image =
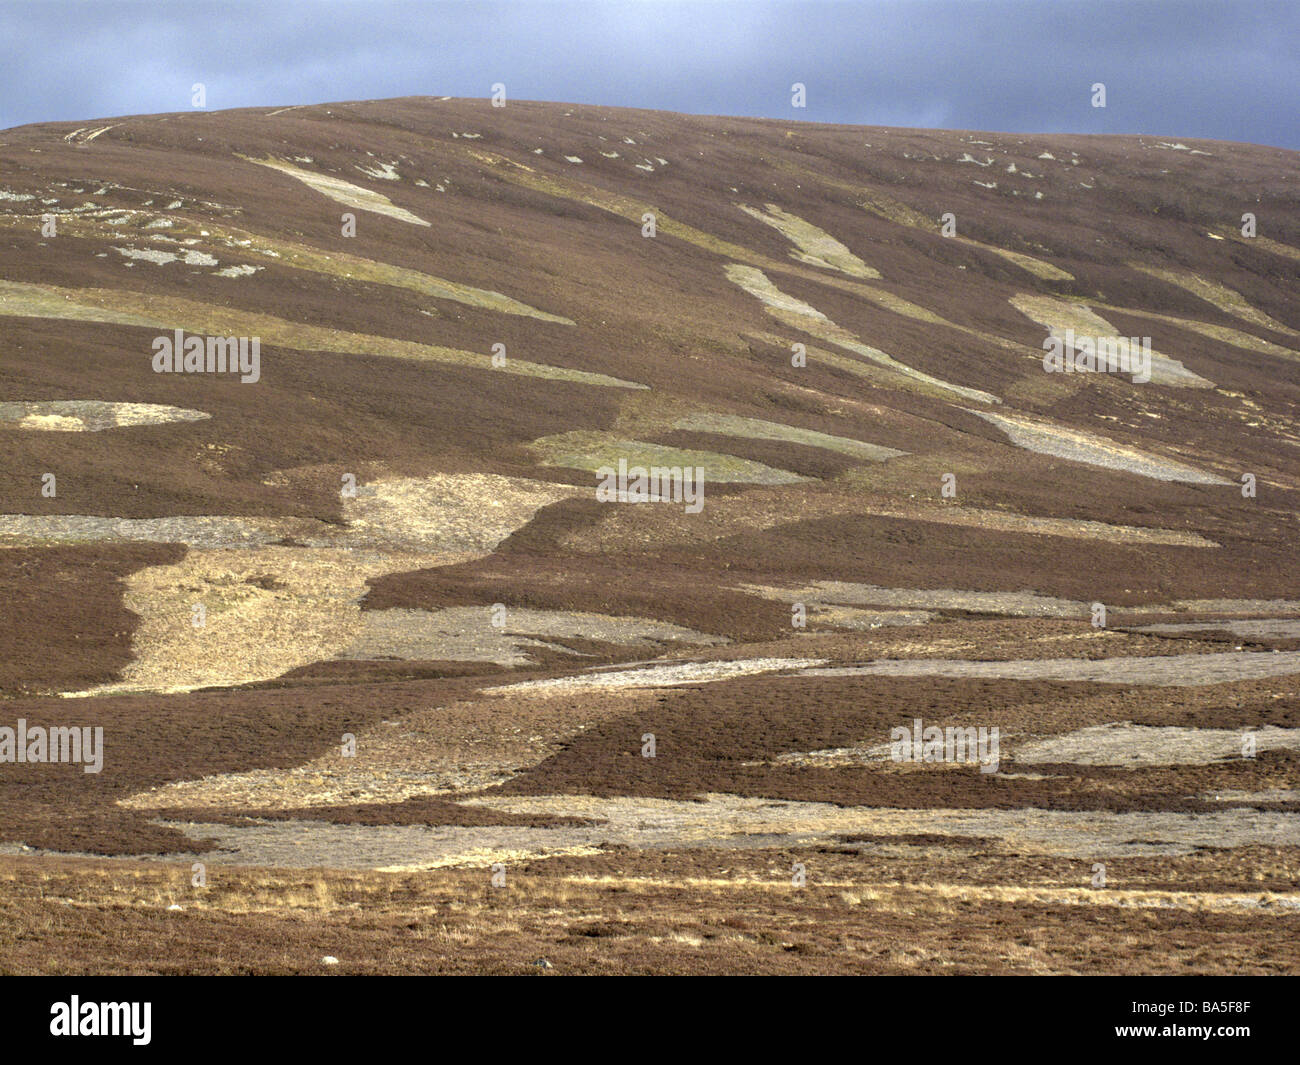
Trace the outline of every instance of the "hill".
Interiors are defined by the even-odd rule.
[[[0,950],[0,968],[19,971],[302,971],[335,954],[353,971],[522,969],[542,954],[570,971],[1273,971],[1295,966],[1300,748],[1300,570],[1294,564],[1300,494],[1300,173],[1295,152],[1226,142],[834,126],[555,104],[419,98],[40,124],[0,132],[0,587],[0,694],[16,757],[0,760],[0,904],[16,927],[57,928]],[[102,767],[17,761],[20,728],[102,728]],[[638,472],[654,470],[674,499],[637,503]],[[52,883],[94,917],[69,921],[43,887]],[[1085,932],[1100,910],[1112,932]]]

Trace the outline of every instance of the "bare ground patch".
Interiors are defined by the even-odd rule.
[[[63,431],[100,431],[112,428],[205,420],[211,416],[205,412],[157,404],[128,403],[91,400],[66,400],[59,401],[0,402],[0,427],[28,430]]]

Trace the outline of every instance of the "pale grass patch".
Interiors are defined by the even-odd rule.
[[[202,421],[213,416],[201,411],[193,411],[160,403],[116,403],[95,399],[53,399],[53,401],[36,401],[0,403],[0,428],[29,429],[54,429],[63,432],[97,432],[101,430],[138,425],[165,425],[174,421]]]
[[[789,471],[719,452],[686,449],[619,437],[611,433],[578,430],[535,439],[528,447],[547,466],[589,470],[595,475],[601,468],[617,469],[622,459],[632,466],[679,468],[683,470],[699,467],[704,468],[706,481],[720,483],[782,484],[801,482],[807,479]]]
[[[97,695],[139,690],[179,692],[207,686],[228,686],[276,677],[299,666],[340,656],[363,639],[367,626],[359,605],[369,590],[368,582],[386,574],[466,561],[486,555],[544,506],[575,494],[572,488],[485,474],[437,475],[426,478],[385,479],[359,487],[357,496],[344,501],[345,526],[305,541],[306,547],[257,546],[251,549],[192,550],[177,563],[144,568],[124,578],[124,605],[142,618],[133,636],[133,659],[122,671],[121,680],[80,693]],[[192,624],[194,604],[203,604],[209,616],[201,628]],[[271,574],[278,586],[264,589],[255,580]]]
[[[1179,287],[1226,313],[1260,327],[1292,336],[1300,336],[1300,332],[1281,323],[1254,307],[1239,293],[1220,283],[1191,272],[1169,270],[1137,262],[1129,262],[1129,267]]]
[[[428,227],[429,222],[394,204],[386,197],[372,190],[352,184],[336,176],[309,171],[272,158],[256,159],[240,155],[241,159],[276,170],[296,179],[322,195],[344,205],[394,218],[411,224]]]
[[[676,419],[672,425],[677,429],[732,436],[750,439],[789,442],[823,449],[874,462],[887,460],[907,453],[889,447],[764,420],[709,412],[695,412]]]
[[[993,424],[1003,431],[1015,445],[1045,455],[1109,469],[1122,471],[1159,480],[1218,485],[1228,485],[1234,483],[1184,463],[1136,449],[1099,435],[1088,433],[1046,420],[1011,414],[969,409],[971,413]]]
[[[850,276],[868,279],[880,279],[881,273],[865,263],[838,240],[816,226],[774,204],[767,204],[765,211],[738,203],[739,209],[746,214],[776,229],[799,249],[789,254],[799,262],[825,269],[837,270]]]
[[[1067,329],[1073,330],[1076,337],[1094,338],[1119,336],[1119,330],[1084,304],[1068,300],[1036,294],[1021,294],[1010,297],[1009,302],[1019,311],[1048,330],[1049,336],[1063,338]],[[1168,355],[1152,350],[1150,354],[1150,383],[1180,387],[1209,388],[1214,386],[1212,382],[1188,370],[1182,363]]]
[[[309,271],[344,280],[362,281],[406,289],[436,299],[451,300],[468,306],[573,326],[573,320],[545,312],[493,290],[486,290],[419,271],[334,250],[330,250],[232,226],[207,218],[197,221],[181,215],[157,216],[145,210],[130,210],[124,223],[140,236],[150,236],[145,231],[165,222],[171,239],[184,238],[184,243],[234,250],[242,255],[259,257],[269,263]],[[64,234],[104,241],[120,232],[121,224],[109,220],[102,211],[83,215],[60,214],[59,227]],[[0,228],[16,228],[39,223],[40,215],[0,215]],[[243,267],[230,268],[244,274],[264,267]]]
[[[915,381],[958,397],[983,403],[998,403],[1000,399],[990,393],[947,382],[910,367],[878,349],[863,343],[847,330],[837,325],[814,307],[783,292],[773,284],[760,269],[731,262],[725,269],[728,279],[762,302],[767,312],[782,323],[831,343]]]
[[[503,696],[501,712],[484,717],[482,702],[469,700],[405,714],[397,724],[382,723],[357,733],[358,748],[366,757],[343,759],[335,749],[292,769],[262,769],[173,782],[121,799],[120,804],[130,809],[155,810],[169,807],[283,809],[359,803],[396,803],[419,796],[455,797],[458,793],[496,785],[554,753],[577,730],[605,719],[647,709],[655,703],[650,690],[607,691],[599,701],[589,700],[576,707],[562,691]],[[465,747],[460,740],[449,740],[445,731],[447,718],[475,726],[472,746]],[[534,724],[523,730],[514,723],[527,715]]]
[[[281,346],[296,350],[338,352],[450,364],[499,373],[576,382],[607,387],[641,389],[647,386],[595,373],[510,359],[495,367],[490,354],[352,332],[285,320],[274,316],[177,297],[115,289],[67,289],[46,285],[0,281],[0,315],[22,316],[146,326],[169,334],[178,327],[192,334],[223,336],[258,336],[265,346]]]
[[[1288,244],[1282,243],[1260,235],[1248,238],[1243,236],[1238,228],[1234,226],[1222,226],[1209,235],[1222,239],[1228,238],[1236,241],[1241,244],[1256,247],[1273,254],[1283,257],[1300,260],[1300,249]]]

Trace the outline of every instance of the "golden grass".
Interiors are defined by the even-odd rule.
[[[467,889],[478,879],[485,881],[489,862],[474,870],[396,871],[296,870],[227,866],[208,870],[208,887],[192,887],[189,862],[61,861],[38,872],[10,859],[0,865],[0,896],[38,886],[41,898],[80,908],[119,907],[144,911],[178,904],[186,911],[237,914],[271,913],[325,916],[359,912],[443,917],[431,927],[435,936],[462,943],[484,931],[516,931],[524,913],[569,923],[615,916],[626,916],[636,901],[667,892],[689,892],[697,905],[768,897],[805,898],[814,906],[832,898],[847,908],[865,907],[886,913],[960,915],[965,904],[1027,904],[1047,907],[1128,908],[1214,913],[1249,913],[1261,920],[1283,917],[1300,905],[1300,892],[1188,890],[1126,887],[1113,874],[1107,888],[1065,884],[1055,877],[1027,885],[828,878],[815,877],[798,889],[788,879],[743,872],[730,876],[683,875],[668,877],[597,874],[513,874],[516,891],[513,912],[497,915],[490,896]],[[629,902],[611,913],[610,889]],[[681,912],[702,913],[689,906]]]
[[[1228,226],[1222,226],[1215,230],[1217,235],[1235,240],[1239,244],[1257,247],[1272,254],[1291,259],[1300,260],[1300,248],[1280,242],[1261,236],[1250,238],[1243,237],[1238,227]]]
[[[544,506],[575,494],[574,488],[492,475],[467,474],[384,480],[361,488],[356,498],[344,500],[345,529],[307,547],[262,546],[249,550],[191,550],[176,564],[143,568],[125,579],[124,604],[142,619],[133,637],[133,659],[122,671],[121,680],[80,694],[108,694],[125,691],[185,691],[204,686],[228,686],[277,677],[297,667],[334,658],[359,642],[367,629],[360,607],[371,581],[386,574],[468,561],[485,555]],[[196,628],[192,622],[194,604],[205,606],[206,624]],[[268,588],[252,582],[269,574],[277,584]]]

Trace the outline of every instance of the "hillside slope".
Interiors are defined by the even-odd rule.
[[[413,98],[43,124],[0,132],[0,589],[0,688],[9,721],[105,728],[104,772],[0,762],[0,844],[16,854],[197,855],[242,865],[410,870],[551,859],[536,876],[693,876],[725,849],[741,878],[774,875],[821,852],[838,880],[886,878],[900,853],[946,891],[969,879],[968,848],[988,858],[969,897],[1048,933],[1038,963],[1057,971],[1125,967],[1121,956],[1064,957],[1075,896],[1049,920],[1009,889],[1031,875],[1086,888],[1092,861],[1128,861],[1149,902],[1202,913],[1211,969],[1286,965],[1284,942],[1224,899],[1295,886],[1300,652],[1300,167],[1295,152],[1225,142],[848,127],[541,103]],[[927,724],[1001,729],[1000,771],[891,761],[891,728]],[[599,497],[600,470],[621,465],[700,470],[702,498],[642,504]],[[159,373],[159,352],[187,337],[244,339],[242,368]],[[1118,372],[1050,372],[1043,359],[1053,336],[1065,358],[1102,337],[1150,358]],[[298,962],[260,956],[241,931],[251,967],[284,972]],[[1202,880],[1219,900],[1167,901]],[[1179,886],[1162,881],[1156,855],[1177,856]],[[741,968],[783,966],[734,944]],[[16,888],[15,921],[44,912]],[[694,968],[653,948],[656,968]]]

